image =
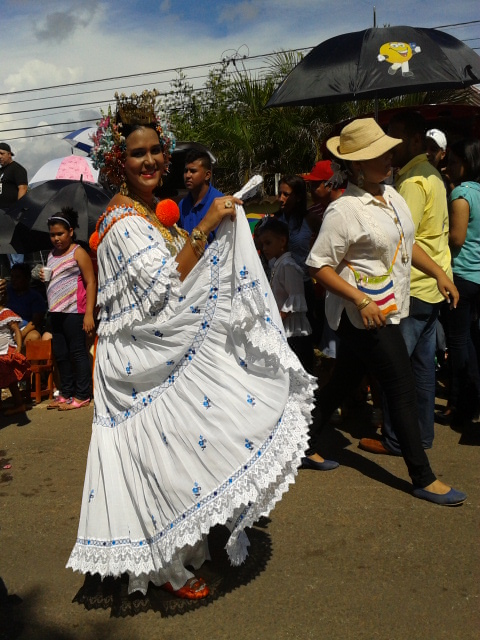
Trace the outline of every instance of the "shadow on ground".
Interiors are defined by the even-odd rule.
[[[224,549],[229,533],[225,527],[217,526],[209,533],[209,544],[212,560],[206,563],[195,574],[205,579],[210,588],[210,595],[206,598],[194,601],[181,599],[151,584],[145,596],[138,592],[128,595],[128,575],[118,578],[106,578],[102,581],[98,574],[93,575],[87,574],[83,585],[72,601],[88,609],[110,609],[112,617],[126,617],[149,611],[159,612],[164,617],[184,614],[209,604],[237,588],[247,584],[264,571],[271,556],[271,541],[268,532],[257,527],[247,530],[250,543],[249,554],[245,563],[239,567],[231,567]],[[258,523],[259,527],[268,525],[268,519],[264,518]]]

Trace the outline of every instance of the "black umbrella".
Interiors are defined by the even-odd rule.
[[[457,39],[439,30],[404,26],[372,28],[357,32],[339,35],[318,45],[291,71],[269,100],[268,107],[309,105],[313,106],[342,101],[392,97],[415,92],[462,88],[480,82],[480,57],[469,47]]]
[[[108,192],[98,185],[86,182],[73,180],[51,180],[37,186],[30,190],[12,207],[0,215],[0,253],[30,253],[52,247],[49,235],[48,220],[53,214],[57,213],[65,206],[70,206],[79,213],[79,226],[75,231],[77,241],[87,243],[90,235],[95,229],[97,220],[106,207],[111,197]]]

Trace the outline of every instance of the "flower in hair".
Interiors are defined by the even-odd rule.
[[[109,106],[107,114],[103,114],[103,118],[98,122],[96,132],[92,135],[93,149],[91,153],[92,162],[95,168],[103,172],[108,181],[112,184],[118,186],[122,183],[124,176],[124,167],[126,146],[124,137],[120,134],[119,125],[115,124],[114,117]]]
[[[117,105],[115,114],[112,113],[111,106],[106,114],[102,111],[102,118],[97,124],[97,131],[92,135],[93,147],[91,156],[94,167],[99,170],[109,183],[114,186],[119,187],[125,179],[124,170],[126,151],[126,137],[122,130],[124,125],[139,124],[144,126],[153,125],[158,135],[163,148],[166,165],[169,161],[171,152],[175,149],[175,140],[173,135],[162,122],[156,108],[155,99],[158,94],[157,90],[145,91],[141,95],[133,94],[129,96],[115,94]]]

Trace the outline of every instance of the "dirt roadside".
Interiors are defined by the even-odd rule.
[[[357,449],[359,437],[372,435],[366,412],[360,408],[325,438],[325,452],[343,466],[332,472],[300,471],[297,482],[267,520],[251,532],[251,556],[244,567],[232,570],[225,561],[223,530],[214,530],[211,541],[212,559],[204,574],[213,586],[213,595],[205,604],[188,605],[152,588],[145,598],[127,597],[125,583],[118,579],[99,583],[64,568],[75,539],[92,416],[92,408],[68,412],[47,411],[45,401],[18,423],[0,417],[0,574],[11,597],[0,608],[0,640],[167,640],[208,638],[212,640],[363,639],[414,640],[478,640],[479,607],[478,536],[480,486],[478,482],[480,427],[472,427],[462,434],[437,425],[435,445],[429,456],[439,477],[468,493],[468,502],[459,508],[443,508],[412,498],[403,459],[371,455]]]

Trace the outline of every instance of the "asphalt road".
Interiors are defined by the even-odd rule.
[[[245,566],[233,569],[227,564],[223,550],[225,535],[221,527],[213,530],[210,542],[213,559],[202,571],[213,587],[208,601],[195,604],[179,600],[161,590],[151,588],[145,597],[127,597],[125,581],[87,579],[64,568],[76,534],[92,413],[91,408],[68,412],[46,411],[46,402],[31,410],[20,422],[0,417],[0,575],[9,591],[8,599],[0,592],[0,640],[205,640],[285,640],[289,639],[366,640],[479,640],[479,462],[480,426],[472,426],[460,433],[438,424],[430,460],[439,477],[468,493],[468,502],[457,508],[440,507],[413,498],[402,458],[378,456],[358,450],[358,438],[372,435],[367,405],[356,406],[342,424],[330,431],[324,442],[324,453],[343,465],[333,472],[300,471],[296,483],[270,516],[251,532],[251,554]]]

